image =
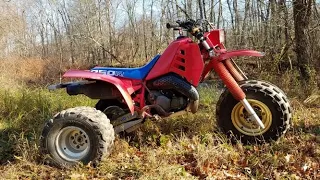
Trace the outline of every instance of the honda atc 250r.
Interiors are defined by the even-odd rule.
[[[291,110],[288,99],[281,89],[268,82],[248,79],[231,58],[238,56],[249,56],[262,57],[263,53],[251,50],[243,50],[227,51],[224,46],[224,31],[220,29],[215,29],[205,32],[202,27],[210,25],[206,20],[188,20],[186,21],[177,21],[177,25],[167,24],[167,28],[171,28],[179,31],[180,36],[170,44],[161,55],[157,55],[145,66],[138,68],[122,68],[96,67],[90,70],[69,70],[62,77],[67,78],[83,78],[84,81],[65,83],[50,86],[49,89],[65,88],[69,95],[83,94],[93,99],[100,99],[95,107],[77,107],[68,109],[58,113],[51,119],[46,122],[41,137],[41,146],[44,153],[49,155],[49,160],[57,166],[73,166],[79,162],[97,164],[111,152],[115,135],[121,131],[132,132],[143,123],[146,118],[155,116],[168,117],[186,112],[196,113],[199,105],[199,95],[196,88],[213,69],[226,86],[217,104],[216,111],[217,123],[221,130],[232,138],[247,143],[268,142],[272,140],[276,140],[288,130],[291,118]],[[182,35],[182,30],[189,32],[199,42],[195,42],[190,38]]]

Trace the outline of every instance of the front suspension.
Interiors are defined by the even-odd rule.
[[[265,128],[264,124],[263,123],[254,110],[247,100],[245,94],[241,88],[238,84],[235,79],[230,73],[226,67],[223,63],[217,60],[213,60],[212,63],[213,68],[218,75],[236,100],[240,101],[248,113],[249,115],[249,119],[257,124],[263,129]]]

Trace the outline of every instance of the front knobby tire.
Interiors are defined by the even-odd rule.
[[[40,144],[42,152],[47,155],[46,159],[49,163],[59,167],[72,167],[79,163],[87,164],[89,163],[95,166],[99,164],[99,162],[107,157],[111,152],[115,136],[113,127],[105,114],[91,107],[77,107],[75,108],[71,108],[58,113],[51,119],[46,122],[42,132],[42,135],[40,139]]]
[[[258,115],[266,127],[262,130],[254,123],[248,120],[248,115],[242,104],[233,97],[229,90],[226,89],[221,95],[217,104],[216,112],[218,127],[231,138],[233,142],[240,141],[247,144],[250,143],[260,143],[269,142],[277,139],[286,133],[290,126],[291,120],[291,108],[288,99],[281,89],[271,83],[263,81],[252,80],[249,80],[238,83],[245,93],[247,99]]]

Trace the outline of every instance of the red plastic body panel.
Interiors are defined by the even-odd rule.
[[[258,51],[252,50],[235,50],[231,51],[227,51],[222,53],[218,56],[219,61],[220,61],[234,57],[239,56],[251,56],[260,57],[264,56],[264,53]]]
[[[133,101],[131,97],[131,94],[138,88],[136,83],[138,82],[134,82],[135,85],[132,84],[133,82],[131,80],[127,79],[118,78],[111,76],[98,73],[90,72],[91,71],[73,70],[69,70],[62,76],[65,78],[81,78],[88,79],[99,80],[107,82],[115,85],[118,90],[119,90],[128,106],[132,114],[134,113],[134,106]]]
[[[242,100],[246,97],[245,94],[240,87],[233,77],[222,62],[222,61],[238,56],[251,56],[260,57],[264,56],[264,54],[260,52],[252,50],[241,50],[227,51],[225,50],[223,45],[218,45],[224,48],[215,52],[220,54],[218,55],[220,56],[213,57],[210,61],[206,66],[203,72],[202,78],[203,76],[203,78],[213,69],[214,69],[234,97],[234,98],[238,100]]]
[[[172,42],[168,47],[163,53],[152,69],[147,76],[145,80],[150,80],[159,76],[164,75],[170,72],[172,72],[182,76],[190,83],[195,86],[198,86],[202,72],[204,68],[204,63],[201,57],[201,53],[198,44],[194,43],[190,38],[185,37],[185,38],[178,39]]]
[[[209,47],[214,47],[219,45],[225,40],[221,39],[220,38],[220,34],[223,33],[223,38],[225,38],[224,35],[224,30],[222,29],[217,29],[213,30],[209,32],[204,33],[204,37],[208,38],[206,39],[208,43],[211,46]]]
[[[256,51],[252,50],[239,50],[229,51],[225,51],[225,49],[223,49],[220,54],[220,55],[213,58],[210,61],[205,67],[203,72],[202,77],[202,78],[207,77],[206,76],[214,67],[213,68],[214,61],[223,61],[230,58],[238,56],[250,56],[261,57],[265,55],[261,52]],[[204,79],[200,80],[202,81]]]

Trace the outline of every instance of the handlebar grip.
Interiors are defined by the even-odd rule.
[[[173,25],[169,23],[167,23],[166,26],[167,29],[174,28],[179,28],[181,26],[177,25]]]

